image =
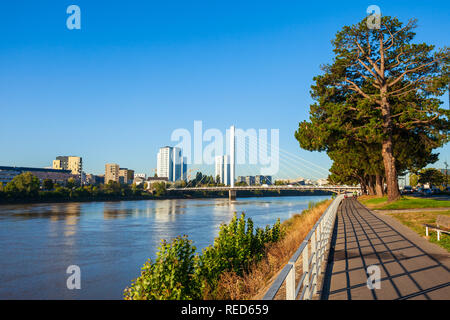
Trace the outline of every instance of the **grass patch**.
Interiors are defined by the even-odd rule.
[[[435,224],[438,215],[443,215],[450,216],[450,210],[446,211],[438,212],[430,212],[422,211],[424,212],[393,213],[388,215],[395,218],[408,227],[420,235],[420,236],[425,237],[425,228],[422,224]],[[428,239],[429,241],[438,245],[450,252],[450,235],[445,234],[441,233],[441,240],[437,242],[437,232],[430,230]]]
[[[429,198],[422,198],[407,196],[403,196],[398,200],[388,203],[387,197],[362,196],[358,198],[361,203],[370,209],[381,210],[411,209],[416,208],[433,208],[450,207],[450,200],[441,200]]]

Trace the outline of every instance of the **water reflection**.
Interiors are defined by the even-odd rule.
[[[127,217],[128,215],[132,215],[133,213],[133,209],[128,208],[122,204],[124,203],[122,202],[120,203],[104,203],[103,210],[103,217],[105,220],[116,219],[123,219]]]
[[[169,239],[186,233],[193,241],[198,250],[212,244],[221,223],[228,223],[236,211],[239,215],[243,211],[253,219],[255,227],[264,227],[275,222],[277,218],[286,219],[307,207],[309,201],[318,201],[328,197],[286,197],[284,198],[249,198],[233,200],[217,199],[106,202],[76,203],[64,203],[0,206],[0,269],[0,299],[59,299],[63,298],[106,299],[121,299],[123,289],[139,274],[141,265],[149,258],[154,258],[161,238]],[[72,264],[80,265],[82,272],[82,290],[68,291],[65,284],[67,279],[66,268]]]

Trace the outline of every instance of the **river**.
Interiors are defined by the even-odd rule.
[[[39,204],[25,205],[0,205],[0,299],[122,299],[123,289],[130,284],[131,280],[139,276],[141,267],[148,258],[154,258],[161,238],[169,239],[186,233],[193,241],[198,250],[212,244],[221,223],[228,223],[235,212],[245,211],[247,217],[252,217],[255,226],[264,227],[268,224],[273,224],[278,217],[283,221],[307,208],[309,201],[318,202],[331,196],[300,196],[290,197],[240,198],[233,202],[227,199],[163,200],[74,203]],[[81,289],[68,290],[66,283],[69,276],[66,272],[69,265],[78,265],[81,271]]]

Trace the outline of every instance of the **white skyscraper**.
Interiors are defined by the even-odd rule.
[[[214,179],[218,179],[216,178],[219,177],[219,182],[222,183],[223,183],[224,170],[223,165],[223,156],[216,156],[215,159],[215,174]]]
[[[214,179],[216,179],[219,175],[220,183],[234,187],[235,179],[235,127],[231,125],[229,133],[230,133],[229,138],[230,155],[220,156],[215,156],[215,175]]]
[[[167,177],[169,181],[173,182],[181,179],[186,180],[186,158],[182,157],[182,152],[180,148],[166,146],[161,148],[160,149],[157,156],[157,173],[158,177]]]
[[[167,177],[170,182],[172,179],[172,158],[173,152],[171,147],[167,146],[160,148],[160,149],[157,156],[157,173],[158,177]]]
[[[228,184],[232,187],[234,187],[235,181],[235,126],[231,126],[230,129],[230,151],[229,166],[230,170],[229,179],[230,183]]]
[[[226,156],[216,156],[215,161],[215,178],[214,176],[215,180],[218,175],[219,177],[219,182],[226,185],[230,185],[231,181],[230,180],[230,163],[229,156],[225,155]]]

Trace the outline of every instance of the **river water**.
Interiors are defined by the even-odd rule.
[[[295,197],[239,198],[235,202],[227,199],[171,200],[74,203],[19,205],[5,205],[0,207],[0,299],[122,299],[123,289],[130,284],[131,280],[139,276],[141,267],[148,258],[154,258],[161,238],[169,240],[179,235],[188,235],[198,250],[212,244],[221,223],[228,223],[235,212],[245,212],[247,217],[252,217],[255,226],[264,227],[268,224],[273,224],[278,217],[283,221],[307,208],[309,201],[318,202],[330,196],[301,196]],[[68,290],[66,282],[69,276],[66,272],[69,265],[78,265],[81,271],[81,289]]]

